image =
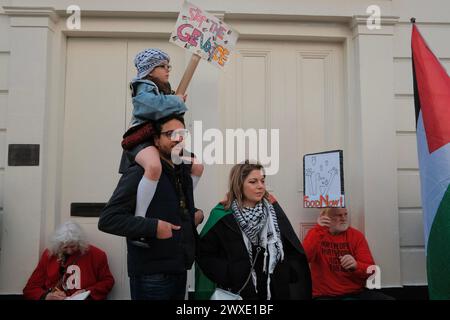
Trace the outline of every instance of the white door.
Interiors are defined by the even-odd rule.
[[[226,128],[263,128],[280,130],[280,170],[277,174],[268,178],[269,189],[280,201],[295,229],[301,238],[316,218],[316,211],[302,208],[302,156],[306,153],[335,149],[344,149],[344,102],[343,50],[340,44],[267,41],[239,41],[236,53],[221,75],[219,112],[222,130]],[[62,168],[61,221],[69,219],[72,205],[72,211],[91,211],[109,199],[119,179],[117,171],[121,155],[120,140],[129,123],[131,112],[131,102],[128,84],[134,75],[133,57],[140,50],[147,47],[158,47],[168,52],[175,67],[171,75],[171,84],[177,84],[184,70],[178,66],[186,65],[184,51],[168,43],[166,39],[152,41],[91,38],[74,38],[68,40],[67,53],[66,88]],[[110,298],[115,299],[129,299],[129,288],[126,266],[126,246],[123,238],[102,233],[97,230],[98,218],[72,217],[86,229],[90,241],[106,251],[116,283]],[[195,194],[199,202],[225,193],[230,166],[219,166],[219,181],[201,181],[208,186],[205,192]],[[193,287],[192,272],[188,284]],[[212,208],[203,208],[206,213]]]
[[[71,212],[88,213],[100,209],[109,199],[120,177],[118,170],[121,154],[121,138],[129,124],[132,107],[128,82],[136,75],[133,60],[136,53],[145,48],[152,47],[160,48],[168,52],[174,65],[184,65],[184,51],[170,44],[166,40],[133,40],[90,38],[69,38],[67,44],[67,60],[63,151],[62,166],[61,221],[72,219],[78,221],[86,231],[91,242],[107,252],[110,267],[116,282],[109,299],[128,299],[130,295],[126,264],[126,246],[124,238],[111,235],[98,231],[97,227],[98,217],[71,217]],[[183,71],[182,68],[173,71],[171,76],[174,83],[178,83]]]
[[[304,154],[327,150],[344,149],[345,157],[344,134],[344,69],[343,49],[341,44],[279,41],[239,41],[236,53],[222,74],[221,79],[220,117],[222,121],[222,130],[233,128],[256,128],[279,129],[279,172],[267,179],[268,188],[276,197],[285,211],[301,240],[309,228],[314,224],[317,217],[317,209],[304,209],[302,203],[303,195],[302,160]],[[221,167],[222,189],[221,194],[225,194],[230,165]],[[271,155],[270,144],[268,148]]]

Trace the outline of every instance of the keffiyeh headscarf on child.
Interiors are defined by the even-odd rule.
[[[137,76],[133,80],[133,81],[145,78],[148,74],[152,72],[154,68],[165,63],[170,63],[170,58],[168,54],[159,49],[155,49],[151,48],[152,49],[146,49],[138,53],[134,59],[134,63],[137,70]]]

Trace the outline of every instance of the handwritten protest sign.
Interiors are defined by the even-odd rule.
[[[226,65],[238,39],[238,33],[231,28],[215,16],[206,12],[189,2],[185,1],[178,17],[175,28],[170,37],[170,42],[188,50],[206,60],[217,67],[222,68]]]
[[[303,161],[304,195],[303,203],[305,208],[345,207],[344,187],[343,166],[343,152],[341,150],[304,155]]]

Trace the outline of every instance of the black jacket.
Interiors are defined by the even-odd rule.
[[[194,223],[194,217],[195,209],[194,205],[192,181],[189,168],[183,164],[174,168],[162,160],[162,173],[154,196],[147,210],[146,218],[134,216],[136,203],[136,196],[138,185],[145,171],[140,166],[134,165],[128,168],[121,178],[110,200],[102,211],[98,224],[99,230],[127,238],[128,260],[128,274],[137,276],[158,273],[181,273],[191,268],[195,254],[195,243],[198,236]],[[172,230],[173,238],[161,240],[156,238],[156,234],[158,219],[162,220],[181,226],[181,230]],[[144,238],[148,247],[135,246],[131,241]],[[181,196],[180,191],[183,190],[187,210],[182,210],[180,204]],[[181,182],[181,188],[177,188],[177,181]]]
[[[202,272],[211,280],[224,289],[229,289],[236,293],[244,284],[250,272],[251,264],[241,231],[232,214],[228,214],[220,220],[200,239],[198,248],[197,261]],[[273,299],[311,299],[311,279],[309,267],[304,250],[287,217],[278,203],[273,204],[277,217],[283,245],[284,255],[284,260],[278,262],[271,279],[271,292]],[[260,289],[266,287],[266,277],[261,277],[263,256],[261,251],[256,264],[256,270],[258,279],[257,283],[259,296],[256,292],[251,278],[241,294],[244,299],[265,299],[265,293],[261,294]]]

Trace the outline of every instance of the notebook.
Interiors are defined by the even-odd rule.
[[[83,292],[76,295],[65,298],[65,300],[83,300],[88,299],[86,298],[90,295],[90,291],[88,291],[90,290]]]

